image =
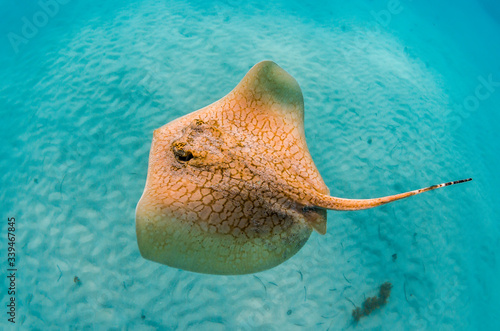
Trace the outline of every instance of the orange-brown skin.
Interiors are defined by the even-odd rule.
[[[438,187],[433,187],[384,198],[360,200],[343,199],[331,197],[308,151],[303,126],[304,110],[302,93],[296,81],[275,63],[264,61],[254,66],[232,92],[213,104],[173,121],[154,131],[146,187],[136,209],[136,229],[140,251],[145,258],[174,267],[197,272],[216,274],[243,274],[257,272],[276,266],[291,257],[305,244],[313,228],[323,235],[326,231],[326,209],[351,210],[370,208]]]

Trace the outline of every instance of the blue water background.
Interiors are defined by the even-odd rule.
[[[500,292],[499,270],[500,228],[500,133],[500,5],[494,0],[468,1],[381,1],[272,1],[250,2],[120,1],[114,2],[67,0],[43,20],[41,3],[0,0],[0,207],[2,220],[15,216],[17,221],[17,327],[45,329],[73,328],[190,329],[196,330],[253,329],[352,329],[497,330]],[[152,130],[174,119],[206,105],[229,93],[253,64],[265,59],[273,60],[294,76],[302,87],[306,104],[305,125],[310,152],[333,196],[360,198],[376,197],[472,176],[475,180],[371,210],[350,213],[328,212],[328,235],[314,234],[302,251],[281,266],[255,275],[227,277],[194,274],[149,262],[140,257],[135,240],[134,209],[144,187]],[[354,325],[351,319],[352,302],[359,305],[386,280],[395,286],[387,306]],[[7,280],[1,286],[1,327],[6,326]],[[30,22],[39,19],[42,26],[23,37],[24,18]],[[2,224],[1,255],[6,257],[6,221]],[[2,276],[8,267],[2,262]]]

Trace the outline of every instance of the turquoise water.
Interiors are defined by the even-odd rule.
[[[16,327],[24,329],[77,329],[286,330],[478,330],[499,330],[500,196],[499,192],[500,6],[494,1],[393,1],[311,2],[286,1],[236,2],[134,1],[106,2],[70,0],[26,4],[0,0],[0,181],[2,275],[7,272],[7,217],[16,218]],[[299,254],[274,269],[247,276],[212,276],[191,273],[150,262],[140,257],[135,236],[134,212],[145,183],[152,131],[173,119],[207,105],[227,94],[254,64],[267,58],[276,62],[298,80],[304,93],[306,134],[311,153],[332,195],[353,198],[376,197],[472,176],[475,180],[370,210],[355,212],[329,212],[327,235],[314,234]],[[384,307],[354,325],[350,312],[387,280],[393,284],[392,294]],[[7,321],[8,279],[2,277],[0,327],[14,326]]]

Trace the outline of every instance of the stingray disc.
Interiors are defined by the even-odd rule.
[[[303,121],[304,115],[303,96],[296,80],[273,62],[266,61],[256,64],[229,94],[213,104],[177,119],[154,131],[145,190],[136,208],[136,229],[139,248],[143,257],[170,266],[195,272],[215,274],[245,274],[269,269],[285,261],[298,252],[308,239],[313,229],[322,234],[326,233],[326,209],[351,210],[369,208],[449,184],[445,184],[383,198],[361,200],[332,198],[309,153],[305,138]]]
[[[305,204],[300,198],[302,187],[325,194],[328,190],[314,164],[306,146],[303,123],[303,97],[297,82],[275,63],[267,61],[258,64],[251,69],[235,89],[222,99],[206,107],[171,122],[155,131],[150,156],[146,188],[136,210],[136,227],[140,251],[145,258],[174,267],[197,272],[217,274],[242,274],[260,271],[276,266],[294,255],[307,242],[312,230],[308,218],[318,224],[323,233],[326,229],[326,210],[310,208],[304,211]]]

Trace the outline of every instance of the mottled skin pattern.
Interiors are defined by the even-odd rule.
[[[297,82],[274,62],[264,61],[253,67],[234,90],[217,102],[165,125],[154,132],[145,191],[137,207],[136,226],[139,248],[144,257],[170,266],[197,272],[217,274],[243,274],[261,271],[276,266],[291,257],[305,244],[313,228],[323,235],[326,231],[326,209],[351,210],[370,208],[438,187],[428,188],[383,198],[361,200],[341,199],[328,196],[329,192],[313,162],[306,144],[303,123],[303,97]]]

